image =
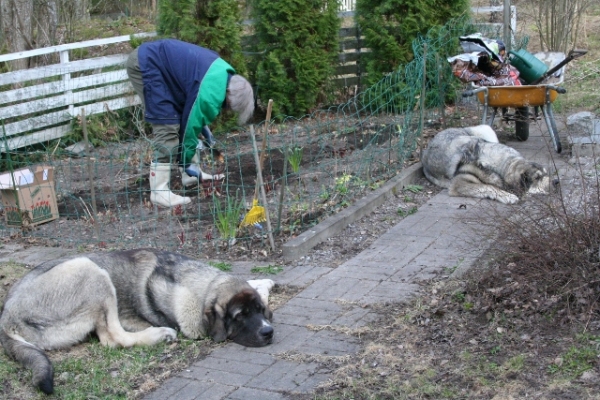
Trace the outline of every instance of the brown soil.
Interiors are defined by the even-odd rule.
[[[235,240],[224,240],[217,226],[215,206],[219,205],[223,210],[234,201],[242,202],[247,211],[252,204],[257,173],[250,135],[247,131],[230,133],[217,144],[224,152],[224,162],[216,161],[206,153],[202,162],[203,171],[213,174],[225,173],[224,181],[206,181],[192,188],[183,188],[177,168],[172,168],[171,187],[175,193],[188,195],[193,199],[191,204],[170,209],[155,208],[149,201],[148,164],[151,158],[148,143],[145,139],[94,148],[88,157],[62,157],[50,162],[55,168],[59,219],[14,233],[10,239],[21,242],[25,240],[41,245],[90,250],[153,246],[212,259],[277,261],[280,254],[270,250],[264,222],[259,230],[253,225],[238,230]],[[286,128],[273,127],[269,133],[263,175],[268,209],[274,232],[276,247],[361,198],[393,176],[402,162],[405,167],[419,160],[417,151],[406,161],[398,159],[391,134],[395,126],[392,118],[383,117],[368,123],[344,119],[342,132],[336,133],[334,124],[298,125]],[[292,174],[288,163],[282,209],[278,208],[285,171],[283,149],[291,143],[303,149],[302,160],[298,174]],[[436,131],[432,126],[423,134],[423,141]],[[261,148],[263,132],[257,134],[257,146]],[[349,179],[341,188],[337,187],[340,177]],[[315,127],[325,127],[333,132],[316,132]],[[91,193],[91,184],[94,189],[94,203]]]

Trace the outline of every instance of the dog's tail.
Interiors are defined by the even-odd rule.
[[[0,341],[6,352],[25,367],[32,370],[33,376],[33,384],[46,394],[53,394],[53,366],[43,350],[28,342],[17,335],[12,335],[8,333],[2,328],[0,328]]]
[[[471,135],[478,137],[488,142],[499,143],[498,137],[493,129],[488,125],[482,124],[484,125],[480,125],[466,128]]]

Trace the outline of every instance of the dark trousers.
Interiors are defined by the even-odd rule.
[[[179,124],[152,124],[153,135],[151,142],[154,154],[152,161],[164,163],[174,163],[178,161],[179,157]],[[126,63],[126,68],[129,79],[135,91],[141,99],[143,107],[145,102],[144,95],[144,88],[141,69],[140,69],[138,57],[138,49],[134,49],[130,54]]]

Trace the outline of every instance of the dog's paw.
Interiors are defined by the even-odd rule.
[[[122,344],[123,347],[129,347],[133,345],[149,345],[151,346],[161,342],[170,342],[175,340],[177,336],[177,331],[171,328],[167,327],[150,327],[142,331],[129,334],[136,339],[134,342],[129,344]]]
[[[165,331],[164,336],[164,340],[168,342],[172,342],[172,341],[176,340],[177,336],[177,332],[176,330],[171,328],[166,327],[162,329],[166,330]]]
[[[177,331],[171,328],[167,327],[153,327],[155,328],[150,328],[155,330],[156,338],[157,338],[157,342],[165,341],[166,342],[170,342],[174,341],[177,337]]]
[[[519,197],[515,195],[510,193],[507,193],[503,195],[499,195],[497,198],[498,201],[504,204],[515,204],[519,202]]]

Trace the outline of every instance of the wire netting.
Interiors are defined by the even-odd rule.
[[[458,82],[452,73],[446,58],[459,52],[458,36],[471,33],[467,20],[460,20],[436,29],[413,41],[414,60],[339,106],[318,110],[301,118],[277,116],[265,125],[264,121],[253,125],[258,149],[265,148],[263,175],[266,203],[258,190],[256,158],[250,128],[218,134],[217,147],[223,151],[224,161],[215,160],[207,151],[199,150],[203,172],[226,175],[223,181],[205,181],[193,187],[183,187],[179,170],[173,165],[170,186],[175,193],[192,197],[193,203],[171,209],[159,209],[151,203],[148,177],[151,158],[150,135],[146,136],[139,105],[116,111],[107,106],[104,113],[87,117],[84,129],[81,117],[70,120],[71,135],[32,146],[15,148],[7,143],[6,127],[17,121],[2,117],[4,126],[2,162],[5,171],[40,165],[53,166],[59,218],[36,226],[14,227],[0,219],[0,229],[4,235],[22,237],[49,245],[116,248],[149,246],[186,249],[194,252],[229,251],[245,252],[268,248],[266,222],[241,228],[240,223],[255,198],[267,210],[276,244],[285,241],[354,203],[416,161],[424,126],[432,123],[441,127],[456,121],[446,106],[456,105]],[[84,130],[88,131],[90,151],[75,152],[64,145],[82,142]]]

